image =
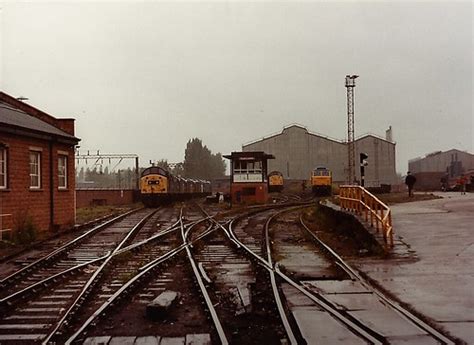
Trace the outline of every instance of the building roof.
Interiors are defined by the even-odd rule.
[[[440,150],[429,153],[421,157],[417,157],[409,160],[409,163],[412,163],[437,156],[439,156],[445,154],[449,154],[453,152],[457,152],[462,153],[469,155],[474,156],[474,154],[470,153],[471,152],[464,151],[457,149],[449,149],[451,150],[444,151],[440,151]]]
[[[25,112],[2,101],[0,101],[0,125],[23,129],[30,131],[42,133],[71,140],[77,142],[80,140],[74,136],[36,117],[30,115]]]
[[[308,130],[305,126],[298,124],[293,124],[291,125],[285,126],[281,132],[272,134],[268,136],[248,142],[242,145],[242,147],[246,147],[256,143],[261,142],[268,139],[282,135],[286,131],[292,128],[296,128],[305,131],[309,135],[318,137],[339,144],[343,144],[341,145],[347,144],[347,141],[333,138],[314,132]],[[392,144],[396,144],[395,143],[384,138],[380,136],[370,133],[357,137],[354,141],[356,142],[364,139],[368,137],[373,137],[380,140],[385,141]]]
[[[232,152],[231,155],[225,155],[222,157],[232,160],[237,160],[244,159],[242,160],[249,159],[274,159],[275,157],[271,154],[266,154],[265,152],[261,151],[247,151],[243,152],[242,151],[238,152]]]

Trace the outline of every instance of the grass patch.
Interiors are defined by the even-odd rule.
[[[17,219],[13,233],[13,241],[15,244],[26,245],[31,243],[35,241],[37,237],[38,230],[31,216],[26,212],[20,212],[20,213]]]
[[[79,208],[76,211],[76,224],[83,224],[97,219],[109,215],[115,215],[140,206],[140,204],[133,204],[125,206],[113,206],[109,205],[89,207]]]

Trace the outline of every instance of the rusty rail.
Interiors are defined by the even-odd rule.
[[[385,243],[393,247],[393,230],[391,209],[376,197],[364,188],[360,186],[350,185],[343,185],[339,187],[339,192],[340,206],[343,210],[347,210],[355,213],[361,216],[363,215],[367,224],[370,220],[370,226],[374,228],[374,222],[377,233],[381,230]]]

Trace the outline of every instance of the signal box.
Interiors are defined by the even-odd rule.
[[[226,155],[223,157],[231,160],[230,192],[232,203],[241,204],[248,204],[265,203],[268,198],[267,171],[267,160],[276,158],[273,155],[264,153],[263,151],[250,151],[246,152],[232,152],[231,155]]]

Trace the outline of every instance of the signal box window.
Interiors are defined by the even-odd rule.
[[[31,151],[29,156],[30,164],[29,162],[30,168],[30,189],[39,189],[41,186],[41,154],[42,153],[38,152]]]
[[[239,160],[234,162],[234,167],[233,171],[234,177],[234,182],[262,182],[263,177],[262,174],[262,161],[251,161]]]
[[[0,189],[6,189],[7,187],[7,152],[6,148],[0,148]]]
[[[67,156],[61,155],[59,155],[58,160],[58,188],[61,189],[66,189],[67,187]]]

